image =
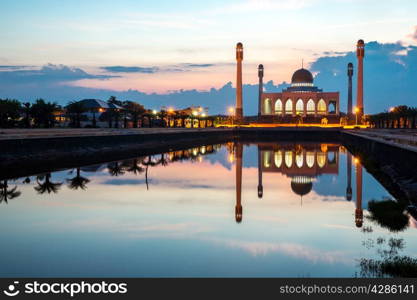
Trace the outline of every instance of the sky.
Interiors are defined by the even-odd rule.
[[[417,100],[411,83],[417,75],[415,66],[417,39],[416,1],[370,0],[305,0],[175,1],[156,0],[152,1],[77,1],[60,2],[48,0],[35,0],[19,1],[1,0],[0,8],[0,98],[9,97],[32,101],[39,96],[64,105],[67,101],[91,97],[106,98],[113,94],[141,102],[155,109],[163,105],[181,107],[192,104],[210,106],[212,112],[224,112],[233,102],[233,88],[235,80],[235,44],[242,41],[244,47],[244,83],[256,90],[258,63],[265,65],[265,81],[273,81],[275,89],[279,89],[281,83],[290,81],[292,73],[301,66],[302,59],[306,68],[310,68],[323,88],[341,92],[341,106],[345,103],[344,65],[346,59],[356,59],[350,52],[355,50],[356,41],[361,37],[374,52],[367,52],[364,69],[369,75],[365,80],[365,112],[367,94],[373,101],[378,97],[378,103],[370,103],[368,113],[377,112],[388,108],[393,97],[404,88],[413,91],[404,96],[403,104],[411,104]],[[383,74],[388,78],[393,69],[397,74],[391,76],[397,78],[411,73],[410,88],[401,79],[389,94],[382,93],[385,98],[381,100],[381,92],[374,92],[381,83],[374,86],[370,77]],[[245,97],[247,114],[256,114],[255,93],[250,91]]]

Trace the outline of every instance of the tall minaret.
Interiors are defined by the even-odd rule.
[[[352,188],[351,184],[352,166],[352,156],[348,151],[347,154],[347,183],[346,196],[346,200],[351,201],[352,197]]]
[[[365,53],[365,48],[364,40],[360,39],[357,44],[357,55],[358,61],[357,82],[357,97],[356,106],[358,110],[358,119],[360,119],[361,120],[364,113],[363,98],[363,61]]]
[[[242,96],[242,71],[243,51],[243,47],[242,43],[238,42],[236,48],[237,72],[236,91],[236,113],[235,117],[237,123],[241,123],[243,120]]]
[[[356,180],[356,200],[355,219],[355,223],[358,228],[362,227],[363,221],[362,197],[362,166],[360,162],[356,159],[355,160]]]
[[[264,68],[262,64],[261,63],[258,67],[259,86],[258,106],[258,120],[261,116],[261,110],[262,104],[261,106],[261,101],[263,90],[263,84]]]
[[[236,167],[236,198],[235,215],[235,219],[237,223],[240,223],[242,220],[243,209],[241,203],[242,178],[242,161],[243,149],[243,145],[239,143],[237,143],[236,145],[235,143]]]
[[[352,115],[352,83],[353,69],[353,65],[350,61],[348,64],[347,74],[348,76],[348,99],[347,112],[347,116],[350,118]]]
[[[262,169],[262,163],[261,150],[259,146],[258,147],[258,198],[262,198],[263,196],[263,189],[262,176],[263,178]]]

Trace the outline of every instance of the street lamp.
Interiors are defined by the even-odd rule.
[[[234,114],[235,110],[234,107],[229,107],[228,111],[229,111],[231,118],[232,122],[232,126],[234,123]]]
[[[357,107],[355,107],[354,112],[355,110],[356,122],[356,127],[358,124],[358,118],[359,108]]]

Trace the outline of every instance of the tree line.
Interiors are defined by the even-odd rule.
[[[34,103],[24,102],[14,99],[0,99],[0,128],[11,128],[15,127],[28,128],[49,128],[53,127],[61,120],[69,121],[68,126],[78,128],[82,127],[82,122],[91,121],[83,127],[97,127],[97,122],[107,122],[107,127],[111,128],[128,127],[128,123],[131,123],[133,128],[142,127],[150,127],[154,126],[161,127],[172,126],[171,120],[181,119],[181,124],[185,125],[185,119],[190,118],[197,118],[183,111],[171,111],[161,110],[157,112],[146,108],[142,105],[133,101],[122,101],[112,96],[106,101],[109,106],[104,112],[99,112],[97,108],[92,109],[86,107],[81,101],[71,101],[65,106],[58,105],[56,102],[50,102],[43,99],[37,99]],[[90,118],[85,114],[89,112]]]
[[[410,128],[415,129],[417,124],[416,125],[417,115],[417,107],[410,107],[403,105],[397,106],[392,108],[388,111],[372,115],[369,116],[369,121],[371,125],[375,128]]]

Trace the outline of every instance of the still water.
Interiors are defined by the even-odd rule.
[[[185,150],[71,169],[2,181],[0,212],[0,236],[2,243],[0,258],[0,276],[5,277],[89,277],[166,277],[179,276],[193,277],[222,276],[245,277],[329,277],[390,276],[369,272],[369,262],[381,261],[391,256],[417,257],[417,223],[409,214],[401,212],[397,225],[388,225],[368,209],[370,203],[396,203],[393,198],[341,144],[297,143],[276,143],[208,145]]]

